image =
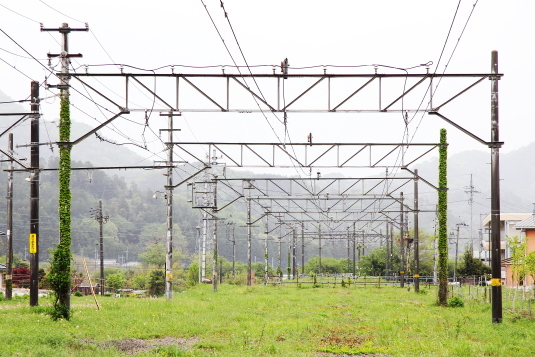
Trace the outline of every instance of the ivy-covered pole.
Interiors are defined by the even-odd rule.
[[[447,133],[446,129],[440,129],[440,136],[439,159],[438,206],[438,277],[439,281],[438,304],[442,306],[447,306],[447,300],[448,266],[448,252],[447,217]]]
[[[62,52],[58,55],[61,59],[61,66],[60,85],[56,86],[60,89],[59,157],[58,183],[59,187],[59,234],[60,242],[52,254],[52,260],[48,279],[54,294],[54,310],[52,314],[53,319],[70,319],[70,292],[72,283],[71,276],[71,193],[70,189],[71,159],[70,129],[71,129],[69,88],[69,73],[70,57],[78,57],[82,55],[69,55],[68,34],[72,31],[88,31],[88,27],[78,29],[70,28],[67,23],[63,23],[62,27],[54,29],[41,28],[41,31],[59,31],[62,35]]]
[[[48,276],[49,281],[54,293],[54,308],[53,319],[61,318],[70,319],[71,262],[72,258],[71,251],[71,202],[70,179],[71,163],[70,158],[71,146],[66,144],[60,145],[59,150],[60,157],[59,162],[59,228],[60,242],[52,254],[51,270]],[[59,130],[60,132],[60,142],[67,143],[70,141],[70,112],[68,91],[61,89],[60,107],[61,105]]]

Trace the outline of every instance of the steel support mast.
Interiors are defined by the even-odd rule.
[[[499,113],[498,90],[498,81],[500,77],[498,75],[498,51],[492,51],[491,58],[491,71],[493,75],[491,78],[491,173],[491,248],[492,254],[491,258],[492,314],[492,323],[502,323],[502,299],[501,276],[501,253],[500,230],[500,215],[501,211],[500,204],[500,191],[499,150],[501,146],[499,135]]]

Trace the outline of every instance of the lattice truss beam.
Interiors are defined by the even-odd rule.
[[[207,182],[190,182],[192,207],[212,211],[220,211],[237,201],[250,201],[255,207],[257,214],[253,224],[267,217],[274,223],[287,225],[297,222],[308,222],[316,227],[322,224],[330,229],[335,229],[352,222],[359,222],[366,225],[368,230],[374,231],[385,224],[400,221],[401,206],[406,213],[414,210],[409,200],[402,200],[399,193],[409,183],[413,181],[414,177],[399,177],[359,178],[268,178],[264,179],[228,178],[219,177],[212,180],[210,184],[218,184],[218,197],[214,198],[207,190]]]
[[[331,113],[402,112],[430,111],[436,112],[486,79],[491,78],[494,74],[486,73],[454,74],[434,74],[430,73],[412,74],[290,74],[286,75],[272,74],[235,74],[223,73],[217,74],[201,73],[194,74],[178,73],[92,73],[68,73],[102,102],[113,105],[117,110],[124,113],[134,111],[224,112],[250,113],[264,111],[270,112]],[[448,84],[442,86],[440,98],[436,98],[432,89],[438,80]],[[431,105],[426,108],[421,107],[422,98]]]
[[[199,162],[211,165],[217,163],[213,162],[206,163],[206,153],[217,152],[216,162],[232,168],[256,167],[273,168],[290,168],[295,167],[310,168],[405,168],[430,153],[441,145],[437,143],[318,143],[311,144],[307,143],[262,143],[182,142],[174,144],[176,155],[186,162]]]

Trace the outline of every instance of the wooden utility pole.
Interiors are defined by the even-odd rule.
[[[29,238],[30,256],[30,306],[38,306],[39,270],[39,82],[32,80],[31,85],[31,157],[30,180],[30,234]]]

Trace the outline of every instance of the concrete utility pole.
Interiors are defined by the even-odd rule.
[[[301,231],[302,235],[301,244],[301,274],[305,275],[305,248],[304,239],[305,235],[304,230],[305,230],[304,223],[303,221],[301,224]]]
[[[235,224],[234,222],[230,222],[230,223],[232,227],[232,257],[233,255],[232,262],[232,267],[233,277],[235,280],[236,276],[235,262],[236,256],[236,248],[235,229]]]
[[[31,154],[30,183],[30,234],[29,238],[30,256],[30,306],[38,306],[39,264],[39,82],[32,80],[31,85]]]
[[[418,198],[419,200],[418,185],[418,169],[415,169],[414,187],[414,242],[413,240],[414,248],[414,288],[416,293],[420,292],[419,291],[419,220],[418,222],[419,217]]]
[[[165,293],[167,301],[172,299],[172,288],[173,270],[172,266],[173,246],[173,171],[174,159],[173,155],[174,137],[173,135],[174,131],[180,131],[180,129],[174,129],[174,125],[173,120],[174,116],[181,116],[181,113],[176,113],[172,111],[166,113],[160,113],[160,116],[167,117],[168,119],[168,129],[162,129],[159,131],[167,131],[167,158],[166,165],[168,166],[167,171],[167,180],[165,188],[166,190],[166,251],[165,270]]]
[[[92,210],[94,218],[99,224],[99,247],[100,269],[100,293],[103,297],[105,292],[104,265],[104,260],[103,237],[103,224],[108,222],[110,216],[104,216],[102,208],[102,200],[99,200],[99,204],[97,209]]]
[[[493,75],[491,78],[491,142],[489,146],[491,147],[491,231],[491,247],[492,251],[491,266],[491,284],[492,288],[491,292],[492,300],[492,323],[502,323],[502,299],[501,276],[501,255],[500,232],[500,191],[499,150],[501,146],[499,135],[499,112],[498,89],[498,51],[492,51],[491,58],[491,72]]]
[[[292,272],[292,278],[295,279],[298,274],[297,267],[296,247],[296,234],[297,236],[296,228],[294,227],[292,227],[292,263],[293,267]]]
[[[400,265],[400,287],[403,288],[404,286],[404,277],[405,273],[404,268],[405,261],[404,248],[404,237],[405,233],[404,228],[404,207],[403,203],[404,199],[403,192],[401,192],[400,195],[400,213],[401,211],[400,218],[400,256],[401,260]]]
[[[198,283],[202,283],[201,270],[201,241],[200,232],[201,228],[200,226],[196,226],[197,234],[197,243],[198,263]]]
[[[252,286],[252,278],[251,273],[252,275],[251,268],[252,270],[251,259],[251,224],[252,226],[251,219],[251,198],[250,198],[252,186],[250,182],[248,182],[248,196],[246,200],[247,202],[247,223],[246,221],[247,229],[247,286]]]
[[[269,230],[268,226],[269,220],[267,216],[266,218],[266,223],[264,251],[264,259],[265,263],[264,272],[264,280],[265,284],[267,284],[268,278],[268,266],[269,262],[268,255],[268,238]]]
[[[474,245],[473,236],[473,199],[474,193],[479,193],[479,191],[475,190],[475,188],[473,185],[473,178],[471,173],[470,176],[470,183],[469,187],[464,191],[470,195],[468,202],[470,206],[470,249],[472,259],[473,257],[473,249]]]
[[[165,264],[166,268],[165,281],[165,292],[167,301],[172,299],[172,263],[173,241],[173,236],[172,232],[173,226],[173,208],[172,204],[173,194],[172,188],[173,182],[173,177],[172,175],[173,171],[171,167],[169,167],[167,171],[167,187],[166,189],[167,197],[166,201],[167,205],[166,213],[167,213],[166,221],[167,225],[166,240],[166,257]],[[167,157],[168,165],[171,166],[173,162],[173,113],[171,112],[168,117],[168,139],[169,143],[167,146]]]
[[[388,276],[389,274],[390,256],[390,252],[389,233],[389,223],[387,223],[386,226],[386,237],[385,256],[385,276]]]
[[[203,220],[202,237],[202,243],[201,266],[201,283],[206,277],[206,245],[208,229],[208,219],[206,210],[203,210],[202,213]],[[209,204],[208,191],[208,170],[206,170],[204,176],[204,205],[206,208]],[[207,156],[207,160],[209,160],[209,156]]]
[[[281,260],[282,260],[281,256],[282,252],[282,227],[283,226],[279,227],[278,250],[278,272],[279,278],[282,278],[283,273],[282,270],[282,264]]]
[[[7,192],[6,200],[7,202],[6,212],[7,211],[7,227],[6,233],[7,239],[6,262],[6,273],[5,290],[6,300],[12,300],[12,282],[13,260],[13,242],[12,238],[13,226],[13,171],[13,159],[9,158],[9,164]],[[9,140],[8,149],[11,156],[13,155],[13,134],[9,133]]]
[[[356,222],[353,222],[353,235],[352,239],[353,243],[353,277],[356,277],[356,235]],[[360,252],[360,244],[359,246],[359,254]],[[359,255],[359,261],[360,259],[360,253]]]
[[[450,231],[450,235],[454,240],[455,238],[455,247],[456,245],[455,253],[454,272],[453,280],[456,281],[457,274],[458,258],[459,236],[460,236],[460,226],[467,226],[466,224],[462,223],[458,223],[454,226],[456,226],[456,233],[455,235],[455,230]]]
[[[318,231],[319,249],[319,264],[318,273],[321,274],[322,274],[322,250],[321,231],[321,224],[318,224]]]
[[[218,258],[218,251],[217,230],[218,226],[217,195],[217,180],[214,179],[212,182],[213,192],[213,208],[212,212],[214,221],[213,236],[212,242],[213,248],[212,274],[212,284],[213,292],[217,292],[218,286],[218,274],[217,270]]]
[[[349,227],[350,226],[346,227],[346,231],[347,247],[347,269],[348,275],[351,271],[351,265],[350,250],[351,252],[350,245],[350,240]]]

